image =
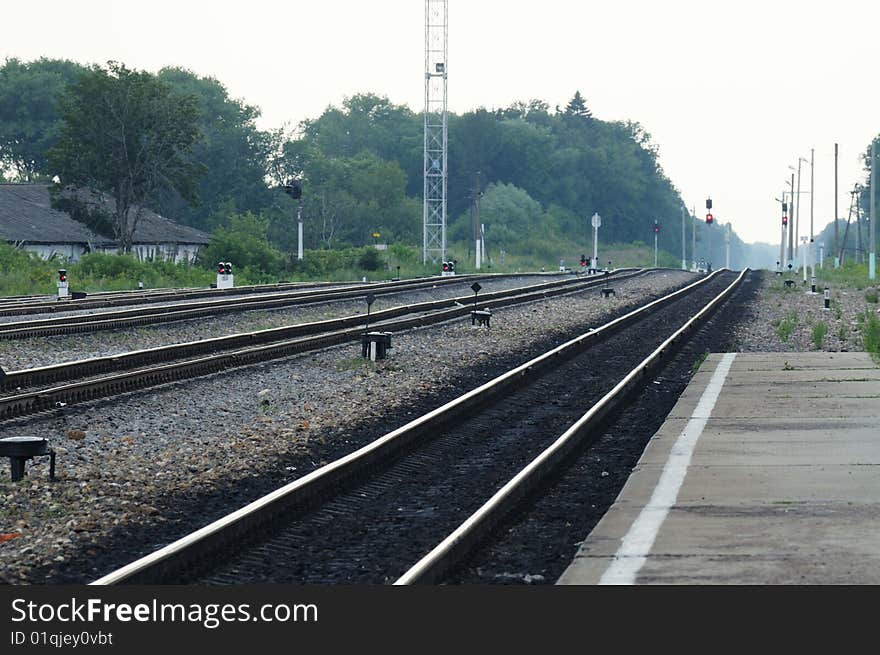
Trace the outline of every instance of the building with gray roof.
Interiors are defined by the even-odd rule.
[[[72,218],[68,213],[52,208],[48,184],[0,184],[0,238],[18,248],[34,252],[46,259],[55,256],[77,261],[82,254],[89,252],[118,252],[119,246],[115,240],[99,234]],[[209,235],[196,229],[178,224],[147,209],[143,209],[133,236],[132,254],[141,259],[156,259],[194,262],[200,248],[209,242]]]

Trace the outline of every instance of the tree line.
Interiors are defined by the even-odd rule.
[[[84,203],[98,195],[116,201],[105,226],[127,246],[138,218],[135,207],[145,206],[181,223],[235,240],[235,230],[259,231],[258,238],[280,251],[295,250],[295,203],[280,190],[292,178],[302,180],[305,235],[308,248],[344,248],[372,243],[375,232],[387,243],[420,244],[422,237],[422,114],[373,93],[356,94],[291,128],[260,130],[256,124],[260,109],[230,95],[221,81],[172,66],[154,73],[132,70],[117,62],[86,67],[70,61],[43,59],[27,62],[9,58],[0,69],[0,169],[9,181],[37,182],[60,178],[60,187],[85,190],[86,194],[57,194],[57,203]],[[601,214],[600,242],[653,242],[653,221],[661,221],[660,246],[674,254],[681,252],[681,197],[658,163],[658,148],[637,121],[602,121],[593,115],[579,90],[565,106],[552,108],[542,100],[521,101],[500,109],[481,108],[449,116],[448,204],[451,253],[463,258],[471,247],[478,210],[489,248],[538,256],[548,261],[589,251],[591,238],[590,215]],[[706,242],[706,225],[688,215],[688,252],[694,220],[701,245]],[[715,236],[712,249],[720,261],[724,237]],[[738,255],[744,244],[734,235],[734,252]]]

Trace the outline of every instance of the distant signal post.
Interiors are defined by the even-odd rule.
[[[660,229],[658,221],[655,218],[653,227],[654,239],[654,267],[657,268],[658,264],[658,237]]]
[[[598,262],[598,230],[601,225],[601,218],[598,213],[594,213],[591,219],[591,223],[593,228],[593,264],[597,271],[599,267]]]

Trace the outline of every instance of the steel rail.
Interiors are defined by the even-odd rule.
[[[485,535],[498,525],[518,502],[532,492],[577,448],[597,435],[597,429],[607,416],[626,402],[630,394],[643,383],[646,377],[659,369],[678,350],[685,336],[698,329],[719,304],[725,300],[740,284],[748,272],[747,268],[727,287],[677,330],[631,371],[546,449],[519,472],[448,536],[396,581],[395,586],[434,582],[468,555]]]
[[[320,290],[332,287],[343,289],[370,289],[382,284],[396,284],[401,285],[441,281],[445,284],[477,279],[500,279],[512,277],[549,277],[560,276],[559,272],[529,272],[513,274],[484,273],[478,274],[462,274],[447,278],[430,276],[380,282],[341,281],[337,282],[282,282],[258,285],[247,285],[226,289],[194,287],[95,292],[82,299],[65,298],[61,299],[46,295],[23,297],[0,297],[0,316],[13,316],[45,313],[51,314],[100,308],[190,300],[202,298],[222,299],[228,297],[307,290]]]
[[[363,314],[353,315],[212,338],[66,362],[20,370],[6,372],[6,376],[0,379],[0,390],[20,390],[38,385],[108,372],[124,370],[140,366],[238,348],[274,342],[294,337],[312,335],[363,325],[366,318]],[[461,306],[472,301],[473,297],[458,297],[398,306],[374,312],[370,317],[373,324],[409,314],[434,311],[448,307]],[[547,285],[533,285],[483,294],[480,300],[484,307],[488,301],[565,286],[575,289],[582,289],[597,286],[602,280],[568,280]],[[631,273],[624,270],[611,279],[619,281],[648,272],[641,269]]]
[[[361,286],[361,282],[300,282],[296,283],[280,283],[260,285],[247,285],[226,289],[195,287],[96,292],[89,292],[86,298],[74,299],[72,297],[62,298],[46,295],[19,298],[7,297],[0,298],[0,316],[14,316],[47,313],[58,313],[119,306],[167,302],[200,298],[222,298],[228,296],[268,293],[333,286],[342,287]]]
[[[400,283],[380,283],[366,287],[345,287],[331,290],[319,289],[298,290],[275,293],[270,297],[262,296],[222,298],[195,302],[187,304],[163,305],[72,316],[65,316],[0,324],[0,338],[19,338],[87,331],[178,320],[247,309],[263,309],[328,300],[337,300],[361,296],[367,293],[383,294],[462,283],[463,279],[445,278],[447,279]]]
[[[167,353],[176,351],[178,356],[203,354],[199,347],[211,348],[226,340],[230,347],[243,346],[255,334],[287,331],[289,336],[303,326],[295,326],[152,349],[122,355],[103,357],[9,373],[3,384],[32,382],[40,378],[56,380],[86,371],[100,372],[147,363],[153,358],[163,359],[158,353],[166,352],[166,362],[142,369],[83,380],[60,386],[0,397],[0,420],[23,416],[70,404],[106,397],[176,381],[340,344],[360,339],[363,332],[364,315],[303,325],[316,331],[317,335],[300,338],[284,338],[273,343],[245,347],[174,363],[167,363]],[[564,294],[579,292],[602,284],[605,280],[581,280],[579,284],[557,285],[551,288],[541,285],[486,294],[480,306],[492,308],[524,303]],[[372,323],[373,327],[396,331],[429,325],[449,320],[471,312],[471,307],[451,299],[431,302],[422,305],[440,305],[442,309],[399,320],[380,320]],[[398,315],[431,309],[416,305],[393,308],[375,314],[386,319]],[[619,280],[647,273],[640,270],[614,278]],[[358,326],[328,331],[327,324]]]
[[[84,315],[0,324],[0,339],[12,339],[88,332],[192,319],[239,311],[264,310],[297,305],[359,298],[368,293],[383,295],[456,284],[472,279],[482,279],[475,276],[402,283],[381,283],[368,287],[297,291],[278,294],[274,297],[232,298],[178,305],[115,311]],[[579,278],[568,278],[544,284],[551,285],[575,283]]]
[[[185,569],[207,554],[235,543],[282,513],[314,503],[346,482],[359,476],[392,457],[477,407],[525,382],[529,377],[612,335],[657,309],[694,291],[720,274],[722,269],[683,288],[668,294],[567,342],[489,381],[341,458],[336,460],[161,548],[94,581],[93,585],[156,582]]]

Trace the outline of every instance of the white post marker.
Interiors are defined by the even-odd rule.
[[[598,229],[601,225],[601,218],[598,213],[594,213],[591,219],[591,223],[593,228],[593,262],[595,263],[595,267],[598,271]]]
[[[802,254],[803,270],[803,283],[806,284],[807,278],[807,250],[806,245],[808,241],[808,237],[804,236],[800,237],[802,245],[801,250]]]
[[[713,410],[735,357],[736,353],[725,353],[722,358],[702,395],[694,412],[673,446],[651,497],[624,537],[611,563],[600,579],[599,584],[606,585],[634,584],[637,574],[645,563],[661,526],[676,501],[698,441]]]
[[[819,245],[820,253],[819,263],[820,269],[824,269],[824,243],[820,243]]]

